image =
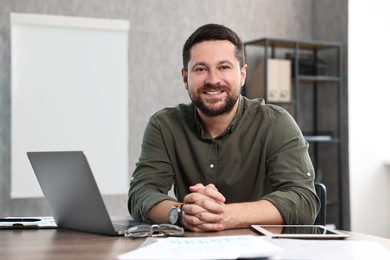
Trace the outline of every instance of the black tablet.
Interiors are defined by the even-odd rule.
[[[252,225],[253,228],[262,234],[268,236],[275,238],[298,238],[305,239],[303,238],[310,239],[343,239],[349,236],[348,235],[339,231],[331,229],[321,225]]]

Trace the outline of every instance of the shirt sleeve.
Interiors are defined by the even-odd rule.
[[[154,117],[151,117],[146,127],[142,143],[142,149],[140,157],[135,170],[131,179],[129,192],[128,195],[128,208],[130,213],[134,220],[139,221],[149,221],[149,210],[157,203],[164,200],[175,200],[166,194],[172,187],[174,175],[172,167],[165,146],[159,125],[156,121]]]
[[[308,151],[309,145],[302,134],[294,119],[285,111],[273,124],[267,140],[268,144],[267,149],[268,158],[267,159],[267,177],[270,182],[273,191],[262,198],[271,202],[278,209],[281,214],[285,224],[313,224],[318,213],[320,205],[320,201],[316,194],[314,184],[315,173],[313,167]]]

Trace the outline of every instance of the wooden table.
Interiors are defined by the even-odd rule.
[[[45,230],[0,230],[0,260],[19,260],[48,259],[52,260],[61,259],[103,259],[105,260],[116,259],[116,256],[137,248],[145,239],[137,239],[133,240],[125,237],[113,237],[81,232],[59,229],[57,230],[53,229]],[[188,232],[186,237],[242,235],[259,235],[251,229],[238,229],[236,230],[230,230],[219,232],[198,233]],[[379,237],[348,232],[350,236],[349,240],[373,240],[379,242],[390,250],[390,239],[381,238]]]

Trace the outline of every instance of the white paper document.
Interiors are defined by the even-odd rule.
[[[161,238],[155,239],[156,242],[150,244],[116,257],[120,260],[135,259],[232,259],[243,258],[266,257],[271,257],[282,251],[281,248],[271,243],[269,238],[247,235],[241,236],[197,237],[188,238],[184,237],[177,237]],[[149,244],[147,240],[145,244]]]
[[[365,260],[370,259],[381,260],[390,259],[390,251],[382,245],[374,241],[366,241],[336,240],[309,240],[287,239],[274,239],[273,243],[286,250],[281,252],[275,257],[271,259],[279,260],[284,259],[293,260],[297,259],[302,260],[312,259],[319,260],[330,260],[328,259],[336,260],[340,259],[357,260]]]

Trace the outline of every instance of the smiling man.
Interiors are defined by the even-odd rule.
[[[236,228],[246,228],[253,224],[313,224],[319,209],[319,200],[315,194],[314,181],[315,174],[308,153],[308,145],[295,121],[286,111],[279,107],[265,104],[262,99],[249,100],[239,94],[245,81],[247,66],[244,60],[242,41],[234,32],[225,26],[214,24],[207,24],[197,29],[184,43],[182,78],[191,100],[192,104],[180,104],[173,108],[166,108],[158,112],[151,117],[145,131],[142,147],[142,151],[130,184],[128,205],[130,213],[135,220],[176,224],[193,231],[213,231]],[[167,195],[173,184],[176,200]]]

